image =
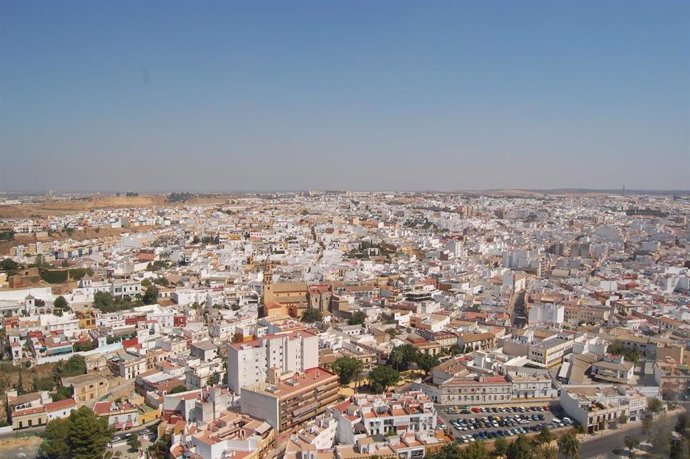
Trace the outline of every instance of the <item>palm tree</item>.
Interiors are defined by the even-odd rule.
[[[578,457],[580,448],[580,443],[576,436],[574,432],[568,432],[559,439],[558,442],[559,451],[563,453],[566,457],[575,459],[574,458]]]

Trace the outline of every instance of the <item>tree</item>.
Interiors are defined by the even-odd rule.
[[[482,440],[471,444],[464,448],[460,449],[456,443],[447,443],[440,449],[437,452],[429,454],[425,457],[428,459],[489,459],[489,454],[486,445]]]
[[[51,396],[54,402],[68,399],[73,397],[73,391],[72,387],[68,386],[66,387],[62,386],[57,388],[55,392],[51,393]]]
[[[112,432],[110,428],[106,417],[98,417],[89,407],[83,406],[77,410],[72,412],[68,418],[70,422],[68,438],[68,442],[74,459],[93,459],[102,457],[112,437]]]
[[[538,444],[548,444],[552,442],[553,440],[553,436],[551,432],[548,427],[544,426],[540,431],[538,435],[534,438]]]
[[[505,456],[509,459],[532,459],[534,458],[532,445],[527,437],[523,435],[519,435],[514,441],[510,443]]]
[[[341,385],[346,385],[350,383],[356,375],[362,371],[363,365],[361,361],[352,357],[339,357],[332,365],[332,369],[339,377]]]
[[[499,437],[494,441],[494,446],[495,454],[499,456],[504,456],[508,453],[507,452],[509,446],[509,443],[507,439],[503,437]]]
[[[643,417],[642,421],[642,425],[643,435],[648,436],[651,430],[651,429],[653,422],[653,417],[650,415],[648,415]]]
[[[389,328],[384,331],[392,338],[395,337],[398,333],[396,329],[394,328]]]
[[[69,309],[69,305],[66,299],[61,295],[54,300],[53,304],[54,308],[56,308],[62,310],[67,310]]]
[[[72,412],[68,418],[58,419],[51,421],[47,424],[43,442],[41,446],[41,455],[49,459],[98,459],[102,458],[111,439],[112,433],[107,422],[107,418],[97,416],[89,407],[83,406],[77,410]]]
[[[145,287],[149,287],[152,285],[151,281],[147,278],[146,278],[141,281],[141,286]],[[149,265],[151,265],[150,262]],[[148,270],[148,267],[147,268]]]
[[[0,270],[4,271],[13,272],[19,269],[19,264],[17,263],[13,260],[9,258],[6,258],[1,261],[0,262]]]
[[[350,325],[362,325],[364,324],[367,317],[366,313],[362,311],[357,311],[353,313],[348,321],[349,326]]]
[[[468,447],[461,449],[459,457],[461,459],[489,459],[489,454],[486,445],[483,441],[470,443]]]
[[[678,417],[675,427],[675,431],[681,434],[685,434],[688,429],[689,426],[690,428],[690,417],[687,413],[683,412]]]
[[[76,376],[84,374],[87,372],[85,360],[82,355],[74,355],[66,361],[62,361],[57,363],[54,369],[54,377],[57,379],[64,377]]]
[[[181,385],[177,385],[170,390],[169,393],[170,394],[174,394],[178,393],[185,392],[188,390],[185,385],[179,384]]]
[[[535,450],[534,457],[541,459],[558,459],[558,449],[551,445],[547,444],[543,444],[536,447]]]
[[[138,451],[141,446],[141,442],[138,435],[137,434],[133,434],[129,437],[127,442],[132,451]]]
[[[397,383],[399,379],[399,372],[389,366],[383,365],[375,368],[369,373],[369,377],[373,384],[375,389],[380,392],[385,391],[389,387]]]
[[[40,447],[39,457],[45,457],[51,459],[69,459],[71,456],[71,450],[68,441],[70,426],[70,420],[67,418],[53,420],[47,424],[43,441]]]
[[[171,441],[170,435],[165,434],[158,438],[156,442],[148,448],[149,456],[152,459],[167,459],[169,456],[169,449]]]
[[[636,437],[630,436],[625,436],[624,441],[624,443],[629,452],[629,457],[632,457],[633,455],[632,451],[639,445],[639,441]]]
[[[143,297],[143,302],[148,305],[157,303],[158,299],[159,292],[157,288],[155,286],[151,286],[146,289],[146,290]]]
[[[627,416],[624,414],[620,415],[622,416],[618,416],[617,421],[618,423],[622,424],[626,424],[628,421],[628,416]]]
[[[663,404],[660,400],[656,398],[652,398],[648,403],[648,410],[655,414],[659,414],[663,409]]]
[[[417,362],[418,354],[419,352],[417,348],[410,344],[406,344],[394,347],[389,356],[388,360],[388,364],[392,366],[399,371],[404,371],[410,368],[413,363]]]
[[[580,449],[580,443],[576,436],[574,432],[568,432],[559,439],[558,442],[559,451],[569,458],[574,458],[578,456]]]
[[[94,307],[104,312],[114,312],[115,310],[114,299],[110,293],[100,291],[95,293],[94,298]]]
[[[306,309],[301,318],[302,322],[310,323],[322,321],[322,312],[318,309],[310,307]]]
[[[419,353],[416,360],[417,366],[421,369],[427,374],[435,367],[440,363],[437,358],[429,354]]]
[[[207,382],[209,386],[213,386],[217,385],[220,381],[220,374],[217,372],[213,372],[208,378]]]

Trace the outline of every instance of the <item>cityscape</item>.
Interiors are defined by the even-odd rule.
[[[678,422],[688,422],[685,408],[690,393],[687,344],[690,333],[690,195],[584,192],[382,193],[314,191],[214,196],[179,193],[155,196],[16,195],[0,203],[3,214],[0,290],[4,347],[0,382],[6,394],[5,432],[44,432],[42,447],[50,457],[60,457],[50,437],[51,425],[84,410],[108,428],[100,449],[124,457],[224,458],[229,457],[339,458],[390,457],[481,457],[482,451],[510,456],[526,449],[538,457],[637,452],[668,455],[686,440],[668,436]],[[124,207],[148,198],[154,204]]]
[[[478,0],[145,0],[0,0],[0,401],[0,459],[690,459],[690,12],[688,0]]]

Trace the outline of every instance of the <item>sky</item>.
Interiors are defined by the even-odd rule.
[[[450,191],[507,188],[690,189],[690,1],[431,0],[205,1],[0,0],[0,191],[264,191],[317,189]]]

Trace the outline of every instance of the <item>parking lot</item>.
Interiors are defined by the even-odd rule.
[[[485,407],[449,407],[437,406],[437,412],[444,425],[453,435],[456,440],[461,443],[467,443],[478,440],[490,440],[500,437],[508,437],[540,431],[544,425],[550,429],[572,425],[573,421],[566,417],[558,418],[549,405],[541,406],[509,406],[503,407],[499,406]]]

